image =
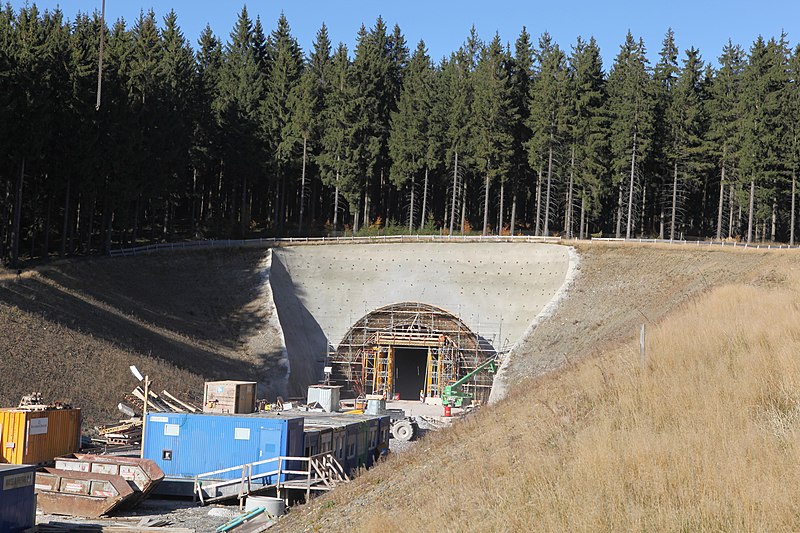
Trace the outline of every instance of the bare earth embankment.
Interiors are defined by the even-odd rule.
[[[581,246],[581,271],[559,309],[521,346],[509,368],[511,385],[507,398],[446,431],[428,435],[409,452],[393,456],[352,483],[300,510],[281,524],[281,531],[582,531],[678,530],[683,531],[788,531],[800,528],[800,440],[800,321],[798,253],[735,252],[674,247]],[[647,366],[641,369],[637,343],[640,323],[648,324]]]
[[[9,275],[0,284],[0,405],[14,405],[24,393],[40,390],[47,399],[67,401],[83,408],[88,426],[117,419],[116,405],[136,384],[127,367],[133,363],[156,380],[154,387],[197,401],[202,399],[202,381],[207,378],[260,380],[264,395],[282,391],[286,376],[279,340],[269,321],[271,310],[262,307],[261,294],[265,250],[251,249],[168,253],[126,258],[102,258],[57,263],[24,273],[20,281]]]

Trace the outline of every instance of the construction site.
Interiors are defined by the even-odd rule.
[[[429,447],[487,421],[518,401],[526,383],[631,340],[642,323],[656,324],[667,314],[725,279],[761,279],[791,263],[790,251],[732,251],[601,243],[567,246],[561,243],[498,239],[490,242],[300,243],[246,243],[221,250],[153,251],[43,267],[0,283],[3,349],[11,356],[0,361],[0,398],[8,408],[0,411],[3,451],[0,472],[19,493],[15,513],[3,502],[2,531],[266,531],[314,527],[305,509],[319,509],[318,501],[338,502],[390,465],[417,480],[419,466],[431,460]],[[44,357],[61,370],[61,380],[36,367]],[[446,451],[457,462],[472,455],[458,445]],[[326,512],[326,529],[343,530],[345,524]],[[396,497],[408,488],[381,488]],[[692,273],[677,279],[668,273],[680,270]],[[630,277],[632,267],[650,276]],[[501,442],[520,431],[509,427]],[[374,531],[382,522],[367,522]]]

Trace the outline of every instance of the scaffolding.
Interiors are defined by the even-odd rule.
[[[423,396],[437,399],[445,386],[456,381],[489,359],[499,356],[492,343],[469,329],[459,317],[442,309],[422,303],[404,302],[379,308],[365,315],[350,328],[338,348],[329,353],[329,364],[332,368],[331,381],[353,395],[378,394],[393,398],[396,382],[396,353],[398,348],[410,348],[427,350]],[[465,391],[471,393],[476,400],[486,402],[491,389],[493,376],[487,372],[480,372],[462,386]]]

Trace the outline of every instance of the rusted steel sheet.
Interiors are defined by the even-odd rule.
[[[123,503],[120,508],[133,508],[146,498],[164,477],[164,473],[154,461],[146,459],[85,454],[73,454],[56,458],[55,463],[56,468],[62,470],[104,474],[120,476],[130,484],[135,493]]]
[[[113,475],[46,468],[36,474],[35,488],[38,504],[44,513],[95,518],[109,513],[116,509],[135,493],[130,484],[119,475]]]

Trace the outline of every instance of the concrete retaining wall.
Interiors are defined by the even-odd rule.
[[[558,245],[526,243],[430,243],[314,246],[296,246],[273,249],[270,281],[289,356],[292,374],[290,382],[299,383],[299,371],[312,382],[318,380],[328,345],[337,346],[351,326],[361,317],[378,307],[404,301],[419,302],[437,306],[461,318],[474,332],[488,340],[496,350],[508,349],[520,339],[537,316],[551,301],[565,282],[572,261],[569,248]],[[301,360],[314,362],[309,368],[294,363]]]

